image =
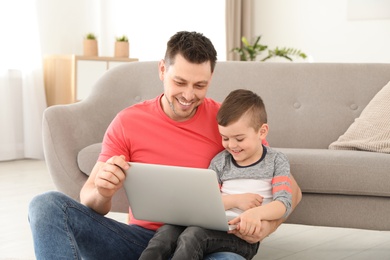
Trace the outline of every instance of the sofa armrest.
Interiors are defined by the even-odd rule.
[[[117,113],[126,107],[146,99],[149,99],[161,93],[162,89],[157,87],[153,88],[150,86],[160,86],[161,82],[158,77],[158,62],[135,62],[117,66],[109,70],[96,82],[89,96],[85,99],[77,103],[65,105],[57,105],[49,107],[44,111],[43,118],[43,144],[45,158],[49,173],[57,189],[69,196],[79,201],[79,193],[88,176],[80,170],[77,160],[79,152],[86,147],[94,144],[102,142],[105,131]],[[127,200],[122,189],[114,198],[112,210],[115,211],[128,212],[128,207]]]
[[[88,120],[88,118],[93,118],[92,111],[86,108],[82,103],[78,104],[53,106],[46,109],[43,116],[43,143],[46,162],[53,181],[58,190],[79,201],[79,193],[81,188],[88,177],[79,169],[77,162],[77,156],[79,151],[86,146],[93,143],[101,142],[104,133],[103,126],[97,124],[95,120]]]

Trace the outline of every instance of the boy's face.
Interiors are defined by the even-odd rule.
[[[222,144],[227,151],[231,154],[237,163],[241,166],[247,166],[252,164],[258,161],[261,157],[263,153],[262,140],[265,139],[268,132],[268,124],[263,124],[260,129],[256,132],[253,127],[250,126],[250,117],[248,114],[244,114],[239,120],[226,126],[218,126],[220,133],[222,137]]]
[[[175,58],[174,64],[167,67],[164,61],[160,61],[159,68],[159,72],[160,78],[163,82],[164,86],[164,95],[161,101],[164,112],[171,118],[176,121],[184,121],[189,119],[194,116],[197,108],[203,101],[206,95],[212,75],[211,69],[209,61],[201,64],[196,64],[186,61],[179,53]]]

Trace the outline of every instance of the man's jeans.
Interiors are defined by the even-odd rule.
[[[34,242],[35,255],[38,260],[45,259],[92,259],[96,260],[101,259],[137,259],[145,248],[155,232],[136,225],[128,225],[105,217],[59,192],[48,192],[34,198],[31,202],[29,208],[29,220]],[[206,256],[206,260],[219,260],[223,259],[236,260],[240,260],[245,259],[238,255],[226,252],[221,253],[217,253]]]

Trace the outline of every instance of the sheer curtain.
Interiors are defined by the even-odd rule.
[[[14,0],[12,1],[0,1],[0,35],[1,39],[0,52],[0,120],[1,124],[0,131],[0,161],[26,158],[43,159],[42,134],[42,114],[46,106],[43,78],[42,60],[39,41],[39,34],[37,22],[35,1],[27,0]]]

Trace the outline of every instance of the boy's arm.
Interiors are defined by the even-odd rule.
[[[268,236],[276,230],[287,218],[280,218],[280,219],[268,221],[269,220],[263,220],[261,223],[261,227],[260,232],[249,235],[244,235],[240,234],[240,232],[236,230],[229,231],[229,232],[234,234],[249,243],[256,243],[263,240],[264,238]],[[292,175],[290,175],[292,194],[292,208],[291,212],[292,212],[302,199],[302,194],[300,189],[297,183]]]

